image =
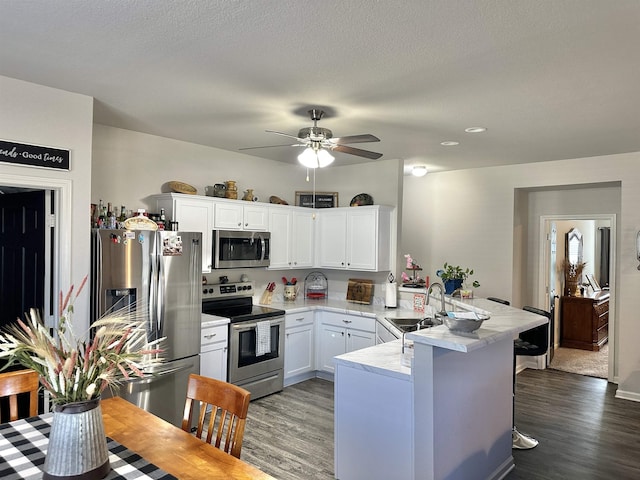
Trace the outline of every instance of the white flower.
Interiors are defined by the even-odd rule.
[[[97,388],[95,383],[91,383],[91,384],[87,386],[85,390],[87,394],[88,398],[91,398],[95,392],[96,388]]]

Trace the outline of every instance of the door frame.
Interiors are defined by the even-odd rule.
[[[51,202],[51,195],[45,195],[45,209],[50,213],[52,205],[55,213],[53,220],[47,220],[47,224],[53,228],[53,236],[51,241],[51,235],[45,235],[45,249],[52,254],[51,262],[46,258],[46,270],[51,265],[49,274],[50,285],[45,281],[45,305],[53,304],[53,316],[49,312],[48,308],[43,314],[45,326],[55,327],[56,313],[59,309],[59,300],[58,295],[53,295],[51,299],[49,292],[61,292],[61,285],[71,285],[71,250],[70,246],[72,241],[72,180],[41,177],[26,175],[0,174],[0,185],[54,191],[53,202]]]
[[[607,381],[618,384],[616,358],[616,326],[617,326],[615,309],[616,287],[616,255],[617,233],[616,214],[575,214],[573,215],[540,215],[539,267],[538,302],[542,305],[548,305],[548,291],[549,267],[547,263],[549,244],[547,240],[547,235],[550,223],[554,221],[586,220],[609,221],[611,234],[609,247],[610,259],[610,290],[612,294],[609,300],[609,311],[608,342],[609,346],[608,359],[608,368]],[[560,309],[556,308],[557,318],[560,314]]]

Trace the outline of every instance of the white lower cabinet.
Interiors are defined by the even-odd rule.
[[[318,360],[317,369],[329,373],[334,373],[335,369],[333,357],[345,353],[376,345],[376,318],[328,312],[320,312]]]
[[[203,376],[225,381],[227,380],[228,335],[228,324],[202,328],[201,333],[200,373]]]
[[[295,376],[310,373],[315,370],[314,354],[315,350],[314,321],[314,311],[305,312],[288,314],[285,317],[285,345],[284,368],[284,377],[285,381]]]

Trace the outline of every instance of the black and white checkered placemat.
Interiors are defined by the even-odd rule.
[[[0,479],[7,480],[30,479],[41,479],[51,425],[53,416],[51,413],[0,425]],[[136,479],[172,480],[177,478],[160,469],[137,454],[111,439],[107,437],[107,446],[109,450],[109,459],[112,470],[105,480]]]

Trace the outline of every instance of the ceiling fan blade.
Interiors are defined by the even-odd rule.
[[[299,141],[303,141],[304,140],[296,136],[280,132],[276,131],[268,130],[264,130],[268,133],[271,133],[287,137],[295,139]]]
[[[294,147],[305,146],[301,144],[282,144],[280,145],[268,145],[264,146],[248,147],[240,148],[237,150],[245,150],[260,149],[264,148],[283,147]]]
[[[376,159],[380,158],[383,154],[351,147],[343,145],[338,145],[331,147],[331,151],[332,150],[348,154],[355,155],[371,159]]]
[[[368,134],[362,134],[360,135],[355,135],[329,139],[330,142],[337,144],[364,143],[373,142],[378,142],[381,140],[374,135]]]

